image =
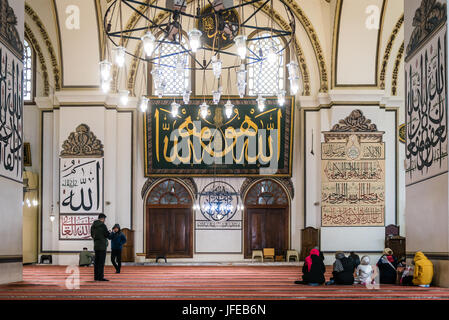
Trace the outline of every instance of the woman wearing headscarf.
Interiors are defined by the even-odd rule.
[[[295,281],[295,284],[300,284],[319,285],[325,282],[324,272],[325,274],[325,266],[323,260],[320,256],[320,252],[316,249],[312,249],[309,256],[306,257],[302,270],[303,274],[302,281]]]
[[[333,265],[333,278],[326,284],[329,285],[335,284],[344,285],[352,285],[354,282],[354,263],[352,259],[345,256],[343,252],[337,252],[335,256],[336,260]]]
[[[370,264],[370,258],[367,256],[363,256],[360,262],[360,265],[357,266],[356,271],[356,278],[354,283],[367,284],[372,284],[372,279],[373,269],[371,265]]]
[[[397,270],[396,272],[397,264],[397,259],[393,255],[393,251],[389,248],[385,248],[383,254],[378,261],[377,266],[379,270],[380,280],[379,280],[381,284],[396,284]]]

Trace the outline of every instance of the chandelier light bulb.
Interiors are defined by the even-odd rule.
[[[27,206],[30,207],[31,207],[31,202],[27,197],[26,202]]]
[[[220,60],[215,56],[213,56],[211,60],[212,60],[212,65],[213,73],[216,79],[219,79],[220,76],[222,71],[222,61]]]
[[[125,62],[125,48],[121,46],[120,46],[113,48],[114,54],[114,60],[116,65],[120,68],[124,66]]]
[[[237,71],[237,81],[238,91],[240,98],[243,98],[245,94],[246,82],[246,75],[247,71],[245,70],[245,66],[242,64],[239,71]]]
[[[104,60],[99,63],[100,69],[101,82],[102,81],[106,81],[110,80],[111,74],[111,70],[112,66],[111,62],[107,61],[108,60]]]
[[[270,65],[272,65],[276,64],[278,56],[277,55],[276,48],[273,46],[271,46],[268,50],[267,56],[267,60]]]
[[[143,44],[143,48],[145,53],[147,57],[150,57],[152,54],[156,46],[156,40],[153,34],[149,31],[142,37],[141,36],[141,40]]]
[[[277,95],[278,101],[279,106],[282,107],[285,103],[285,99],[286,91],[284,90],[280,90]]]
[[[120,98],[120,102],[122,106],[126,106],[128,104],[129,96],[129,91],[127,90],[120,90],[119,93]]]
[[[185,64],[185,56],[183,54],[179,54],[177,58],[176,65],[176,71],[179,76],[182,76],[184,72]]]
[[[246,43],[247,37],[244,35],[240,35],[236,37],[235,37],[234,41],[236,45],[237,53],[240,57],[241,59],[245,59],[246,58],[247,50]]]
[[[299,79],[295,78],[291,78],[293,79],[290,79],[290,90],[292,95],[296,95],[298,93],[299,89]]]
[[[221,97],[222,91],[222,87],[219,87],[218,90],[212,91],[213,99],[213,103],[217,105],[219,102]]]
[[[55,217],[52,213],[49,217],[50,221],[53,222],[54,222],[55,218]]]
[[[191,91],[187,90],[186,89],[183,93],[183,100],[184,104],[188,104],[190,100],[190,97]]]
[[[265,107],[265,103],[266,99],[264,98],[263,98],[260,94],[256,100],[258,105],[259,112],[260,111],[264,111]]]
[[[209,106],[204,102],[200,105],[200,113],[202,118],[204,119],[206,118],[208,114],[208,110]]]
[[[106,80],[108,81],[103,81],[101,82],[101,86],[103,93],[108,93],[110,89],[110,80]]]
[[[179,104],[174,101],[171,105],[171,113],[173,117],[176,117],[178,115],[180,104]]]
[[[32,200],[32,205],[35,207],[39,206],[38,205],[38,201],[35,199]]]
[[[148,108],[149,100],[150,99],[144,96],[142,96],[140,100],[139,109],[140,107],[141,112],[146,112]]]
[[[289,63],[288,62],[287,66],[289,74],[289,78],[299,78],[300,74],[299,67],[298,63],[294,61],[293,61]]]
[[[232,115],[234,106],[229,99],[228,99],[225,105],[224,104],[225,108],[225,113],[227,118],[229,119]]]
[[[190,47],[192,51],[192,52],[196,53],[197,51],[201,46],[201,38],[202,32],[199,30],[195,28],[188,33]]]

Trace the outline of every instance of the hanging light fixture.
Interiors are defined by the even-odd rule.
[[[173,103],[171,105],[171,113],[173,117],[176,117],[178,115],[178,111],[179,111],[180,104],[176,103],[174,100]]]
[[[277,94],[278,102],[279,106],[282,107],[285,103],[285,99],[286,91],[284,90],[279,90]]]
[[[108,60],[104,60],[99,63],[100,69],[100,75],[101,81],[107,81],[110,79],[111,75],[111,69],[112,65],[111,62],[107,61]]]
[[[141,36],[141,40],[143,44],[143,48],[145,53],[147,57],[151,57],[152,54],[156,46],[156,40],[153,34],[149,31],[142,37]]]
[[[120,100],[120,104],[123,106],[126,106],[128,104],[129,96],[129,90],[120,90],[119,93]]]
[[[222,91],[222,87],[219,87],[218,89],[212,92],[213,98],[213,102],[216,106],[219,102],[221,97]]]
[[[278,55],[277,52],[277,48],[273,45],[268,49],[267,58],[267,62],[271,65],[275,65],[277,62]]]
[[[176,71],[179,76],[182,76],[184,74],[186,62],[185,60],[186,56],[184,55],[178,55],[176,62]]]
[[[238,91],[240,98],[243,98],[245,94],[246,86],[246,75],[247,71],[245,70],[245,66],[242,64],[239,71],[237,71],[237,81]]]
[[[229,99],[228,99],[225,105],[224,104],[225,108],[225,113],[227,118],[229,119],[232,115],[234,106]]]
[[[240,35],[236,37],[235,37],[234,41],[236,46],[237,52],[237,53],[241,59],[245,59],[246,58],[247,50],[246,43],[247,37],[244,35]]]
[[[212,65],[213,73],[216,79],[219,79],[222,71],[222,61],[217,58],[218,57],[214,55],[212,58]]]
[[[51,207],[51,211],[49,217],[50,221],[53,222],[54,222],[55,218],[54,211],[53,207],[54,208],[52,204]]]
[[[203,102],[200,106],[200,113],[202,118],[204,119],[206,118],[208,114],[208,110],[209,106],[205,103],[207,102]]]
[[[140,99],[139,107],[141,111],[142,112],[146,112],[148,108],[149,100],[150,99],[144,96],[143,95]]]
[[[293,61],[286,65],[287,66],[289,74],[290,86],[290,90],[292,95],[294,95],[298,93],[299,88],[299,84],[300,72],[298,63],[294,61]]]
[[[110,80],[106,80],[108,81],[101,81],[101,86],[103,93],[108,93],[110,89]]]
[[[165,79],[163,78],[162,71],[158,65],[157,64],[151,72],[154,84],[154,86],[155,94],[161,98],[163,96],[166,85]]]
[[[262,112],[265,108],[265,103],[266,99],[264,98],[259,94],[257,99],[256,99],[258,106],[259,111],[261,111]]]
[[[182,94],[183,98],[183,100],[184,104],[188,104],[190,100],[191,91],[189,90],[184,90]]]
[[[201,46],[201,38],[202,32],[199,30],[195,28],[188,32],[189,41],[192,52],[196,53],[197,51]]]
[[[114,61],[116,65],[120,68],[124,66],[125,62],[125,55],[126,51],[124,47],[122,46],[118,46],[114,48],[113,47],[114,57]]]

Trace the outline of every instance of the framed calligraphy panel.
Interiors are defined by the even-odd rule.
[[[443,24],[437,33],[421,47],[415,50],[412,55],[407,57],[405,65],[406,93],[406,180],[406,186],[411,185],[447,172],[448,168],[447,111],[448,113],[447,102],[447,24]]]
[[[385,145],[382,139],[384,132],[379,132],[375,125],[371,124],[369,120],[364,117],[360,110],[354,110],[349,117],[342,121],[329,132],[324,132],[325,140],[321,146],[321,223],[322,227],[337,226],[383,226],[385,222]]]
[[[98,214],[103,212],[103,158],[60,158],[60,213],[77,214]]]
[[[60,215],[60,221],[59,228],[60,226],[59,240],[91,240],[90,229],[92,224],[96,218],[96,216],[90,215]]]
[[[222,104],[214,105],[210,98],[206,98],[205,102],[209,105],[207,115],[204,119],[200,113],[200,106],[205,100],[201,97],[195,97],[190,100],[189,104],[185,105],[178,99],[174,100],[181,105],[178,112],[174,117],[170,109],[174,98],[151,98],[151,106],[144,116],[144,138],[145,176],[205,176],[209,175],[224,176],[259,176],[264,175],[291,176],[292,149],[294,109],[294,98],[287,99],[283,107],[278,106],[277,97],[267,97],[264,110],[260,111],[255,98],[230,98],[231,102],[234,106],[228,119]]]
[[[23,161],[23,92],[22,88],[23,70],[23,64],[20,58],[9,49],[9,47],[0,42],[0,176],[22,183]]]

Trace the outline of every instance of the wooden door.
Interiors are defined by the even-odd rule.
[[[268,207],[260,208],[254,207],[256,208],[247,208],[245,223],[245,257],[250,258],[253,250],[261,250],[264,248],[275,248],[276,255],[284,255],[288,249],[288,232],[287,228],[288,214],[288,208],[272,208]]]
[[[134,231],[127,228],[123,228],[122,231],[126,237],[127,238],[127,242],[123,245],[122,256],[122,261],[125,262],[134,262],[135,260],[134,247]]]

